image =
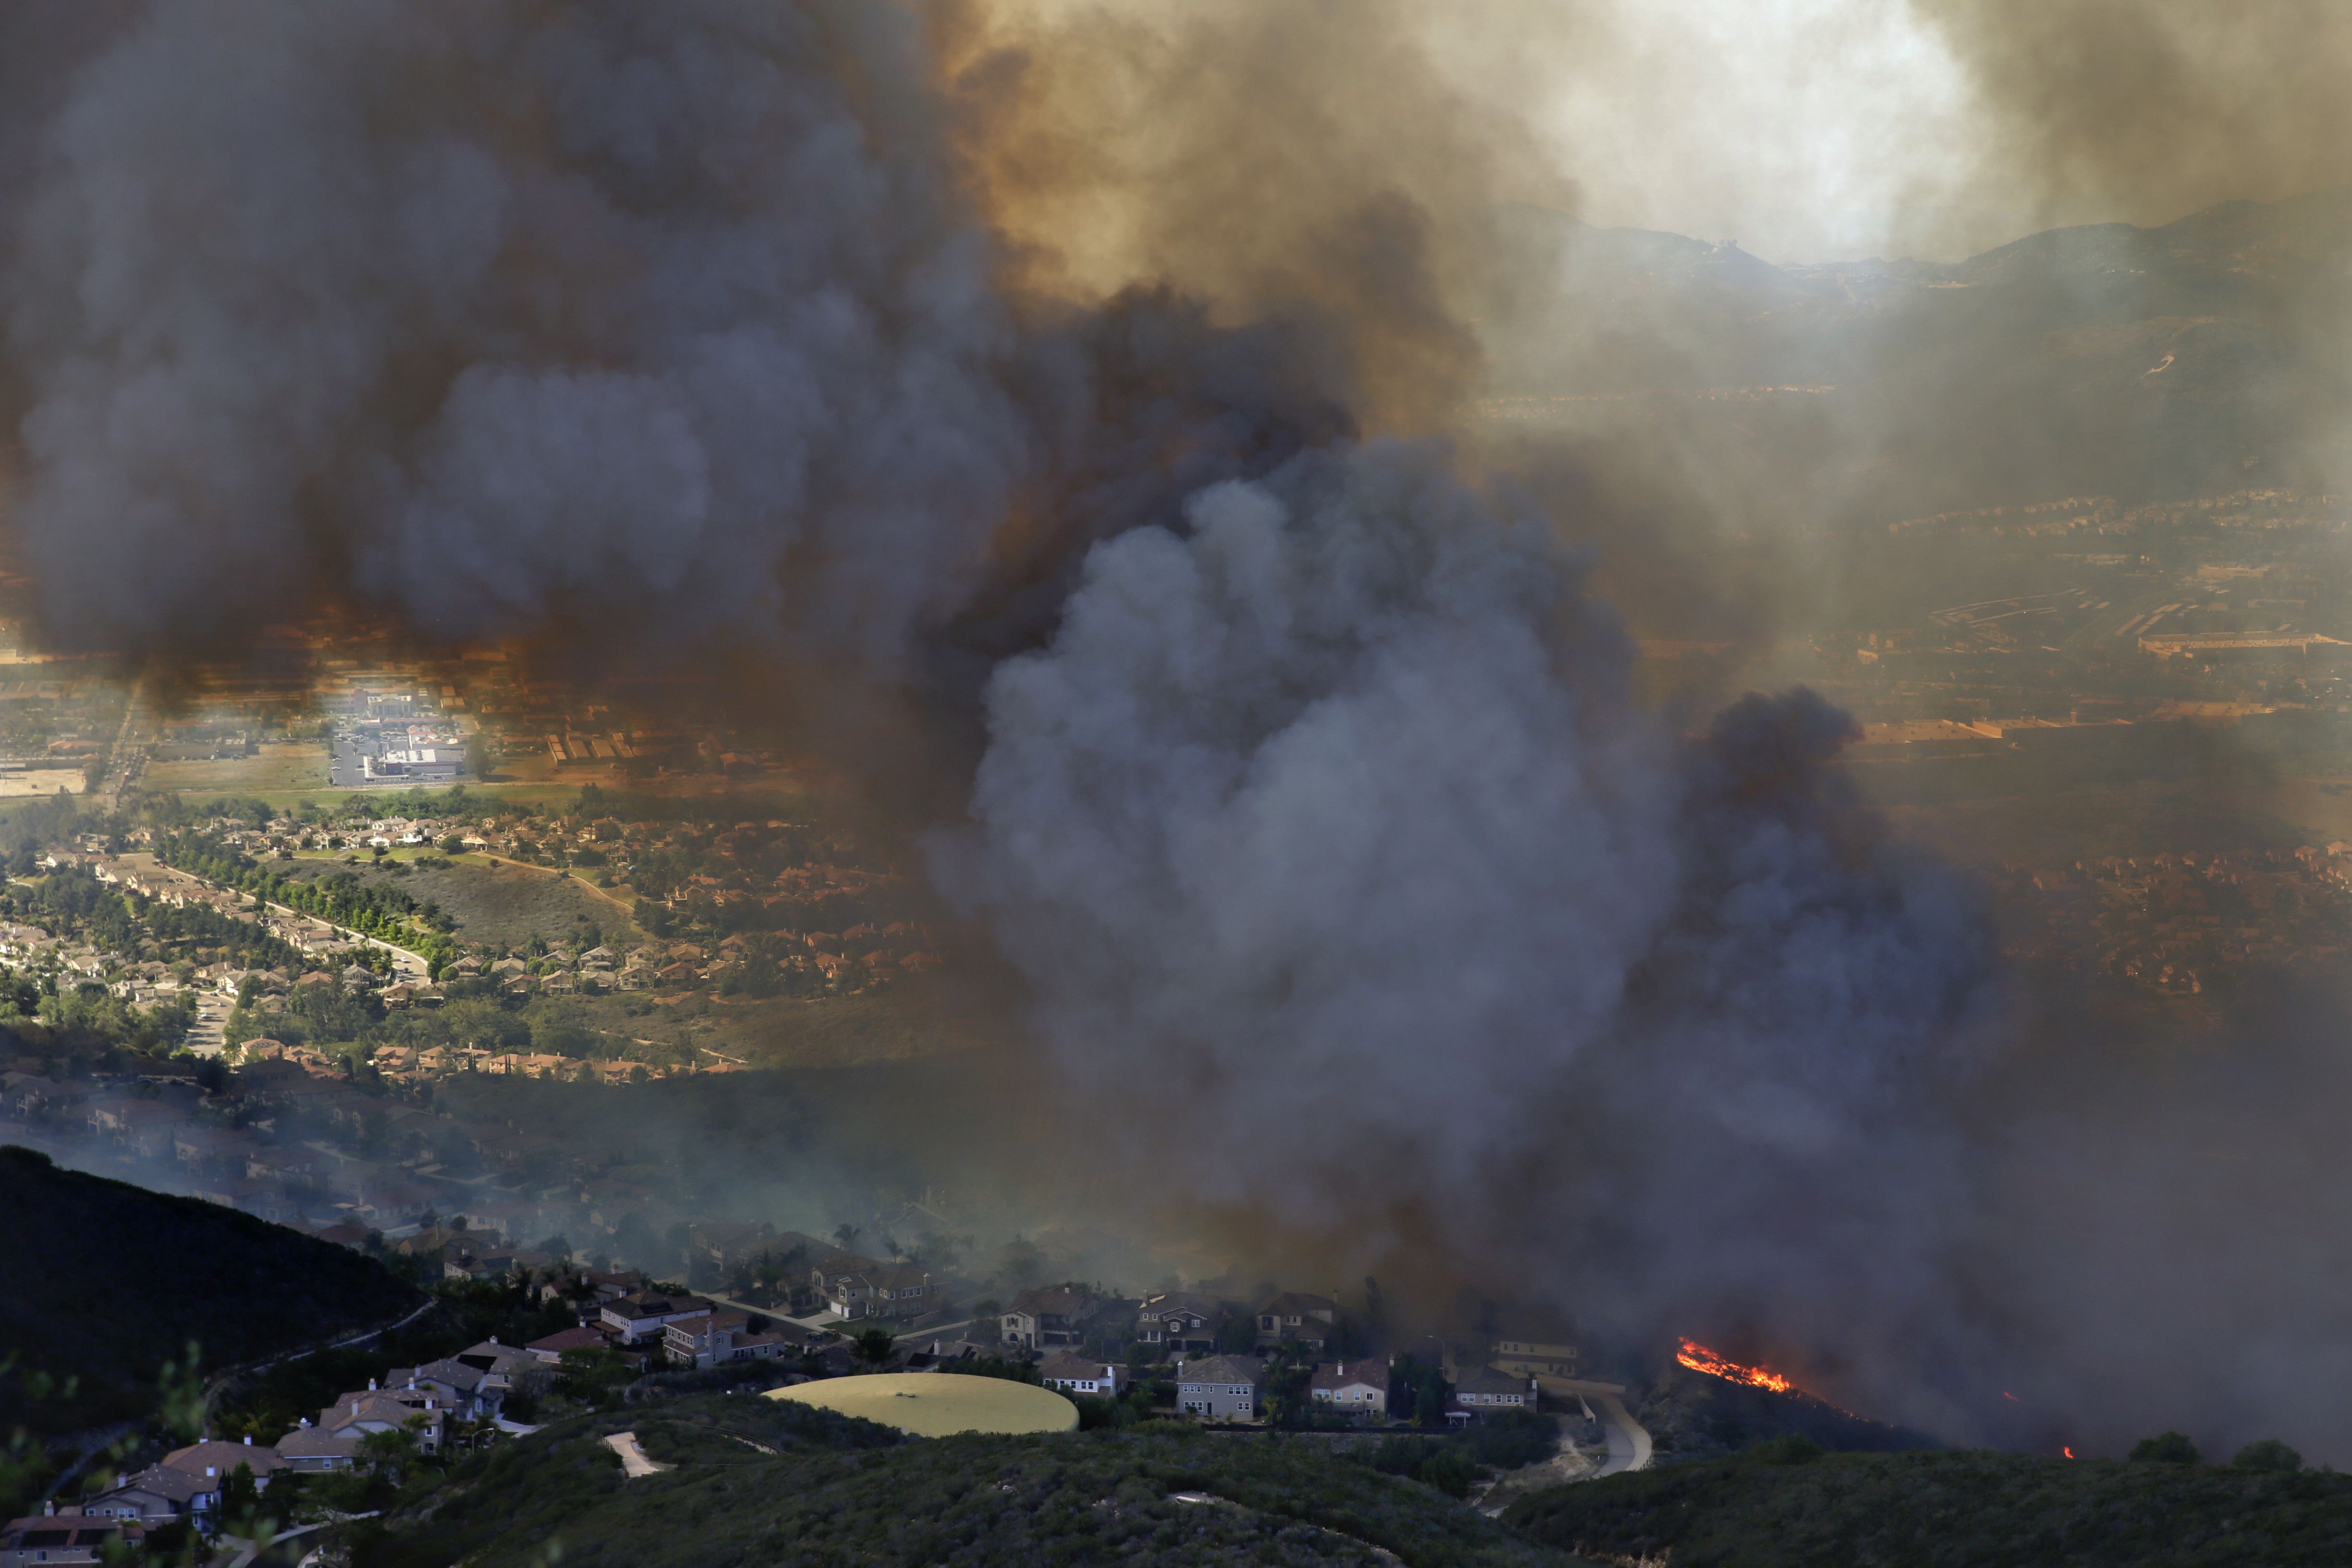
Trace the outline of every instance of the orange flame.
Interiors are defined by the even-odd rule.
[[[2066,1447],[2062,1448],[2062,1452],[2065,1458],[2072,1459],[2075,1458],[2072,1451],[2071,1447]]]
[[[1800,1392],[1789,1378],[1759,1367],[1743,1366],[1686,1338],[1682,1340],[1676,1360],[1685,1367],[1739,1384],[1781,1393]]]

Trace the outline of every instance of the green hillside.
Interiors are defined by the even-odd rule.
[[[415,1505],[354,1541],[354,1568],[433,1568],[461,1560],[477,1568],[562,1563],[568,1568],[698,1568],[714,1563],[987,1565],[1223,1563],[1350,1565],[1401,1561],[1416,1568],[1566,1568],[1577,1560],[1540,1545],[1423,1485],[1382,1474],[1305,1441],[1134,1431],[904,1441],[884,1429],[788,1402],[712,1394],[639,1412],[565,1424],[475,1460]],[[665,1473],[627,1481],[601,1436],[630,1428]]]
[[[0,1380],[0,1441],[17,1428],[46,1436],[145,1418],[155,1409],[160,1370],[195,1342],[206,1369],[244,1363],[394,1320],[423,1300],[374,1261],[341,1247],[221,1206],[58,1168],[44,1154],[12,1145],[0,1148],[0,1359],[14,1358],[15,1367]]]
[[[2352,1476],[2152,1461],[2068,1460],[1979,1451],[1831,1455],[1786,1438],[1733,1458],[1665,1467],[1539,1492],[1511,1507],[1504,1518],[1541,1541],[1616,1560],[1670,1560],[1675,1568],[1860,1568],[1895,1564],[1939,1568],[2330,1568],[2352,1562]]]

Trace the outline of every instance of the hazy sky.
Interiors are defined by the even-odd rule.
[[[1967,71],[1940,32],[1903,6],[1878,0],[1649,0],[1618,8],[1534,4],[1489,29],[1462,26],[1460,16],[1431,24],[1428,40],[1467,93],[1504,92],[1516,99],[1547,150],[1583,190],[1586,217],[1603,224],[1660,228],[1739,244],[1773,260],[1796,261],[1861,257],[1946,225],[1945,206],[1969,174],[1970,88]]]
[[[2156,225],[2231,197],[2273,199],[2346,181],[2352,7],[2256,0],[1475,0],[1430,8],[1421,31],[1466,96],[1507,103],[1536,131],[1550,158],[1581,187],[1588,218],[1727,239],[1775,261],[1836,259],[1876,254],[1958,258],[2053,224],[2118,220]]]

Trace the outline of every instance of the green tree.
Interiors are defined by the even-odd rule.
[[[1423,1372],[1417,1382],[1414,1397],[1413,1425],[1425,1429],[1440,1427],[1444,1425],[1444,1407],[1449,1390],[1442,1367],[1433,1365]]]
[[[2176,1431],[2168,1430],[2156,1436],[2141,1440],[2130,1451],[2128,1458],[2134,1461],[2194,1464],[2202,1462],[2203,1455],[2188,1436]]]
[[[887,1331],[879,1327],[869,1327],[859,1333],[854,1342],[856,1352],[862,1360],[877,1367],[887,1362],[895,1351],[895,1340]]]
[[[259,1504],[259,1489],[251,1465],[241,1460],[225,1480],[221,1490],[220,1517],[224,1522],[232,1526],[245,1526],[254,1518]]]
[[[385,1476],[396,1485],[400,1484],[419,1454],[418,1433],[426,1424],[426,1416],[413,1416],[403,1428],[365,1434],[360,1441],[360,1458],[377,1474]]]

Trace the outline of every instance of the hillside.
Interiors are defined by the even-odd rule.
[[[196,1342],[205,1369],[242,1363],[394,1320],[423,1299],[373,1261],[344,1248],[229,1209],[57,1167],[44,1154],[13,1146],[0,1150],[0,1350],[17,1357],[17,1369],[0,1382],[0,1435],[21,1427],[40,1436],[143,1418],[154,1409],[159,1371]],[[46,1397],[30,1398],[26,1373],[46,1373],[58,1384]]]
[[[1836,1452],[1885,1452],[1944,1447],[1933,1435],[1874,1421],[1843,1410],[1801,1391],[1778,1392],[1688,1370],[1670,1363],[1645,1385],[1634,1405],[1635,1418],[1652,1433],[1658,1454],[1679,1459],[1709,1458],[1750,1447],[1760,1439],[1794,1435]]]
[[[2352,1562],[2352,1477],[2175,1463],[2056,1459],[1980,1451],[1832,1456],[1785,1439],[1733,1458],[1671,1466],[1540,1492],[1513,1506],[1503,1517],[1543,1542],[1618,1560],[1670,1560],[1675,1568],[1853,1568],[1896,1563],[1962,1568],[2312,1568]]]
[[[2075,493],[2145,498],[2271,485],[2325,489],[2326,454],[2340,439],[2345,385],[2328,346],[2351,307],[2352,190],[2336,189],[2272,204],[2232,202],[2152,228],[2114,223],[2044,231],[1957,263],[1867,260],[1786,267],[1696,238],[1589,226],[1560,214],[1523,206],[1499,214],[1498,230],[1517,291],[1484,319],[1496,392],[1578,400],[1559,416],[1620,442],[1630,433],[1700,447],[1746,491],[1769,479],[1802,516],[1877,527],[1905,516]],[[1721,400],[1733,388],[1780,388],[1772,398]]]
[[[1577,1563],[1425,1487],[1331,1457],[1313,1444],[1196,1435],[1113,1433],[906,1441],[881,1428],[788,1403],[713,1394],[637,1414],[565,1424],[474,1461],[427,1499],[354,1541],[353,1568],[431,1568],[459,1560],[480,1568],[564,1562],[566,1568],[699,1568],[706,1563],[880,1564],[1240,1563],[1348,1565],[1402,1561],[1417,1568],[1566,1568]],[[626,1482],[602,1434],[634,1428],[650,1458],[676,1468]]]

